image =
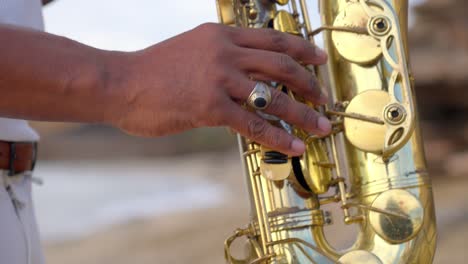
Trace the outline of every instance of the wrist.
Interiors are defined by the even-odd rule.
[[[127,100],[128,96],[128,90],[130,86],[130,76],[133,69],[134,53],[132,52],[104,51],[104,62],[100,71],[100,86],[102,93],[103,102],[102,107],[102,123],[112,125],[116,124],[120,118],[124,115],[127,110],[128,106]]]

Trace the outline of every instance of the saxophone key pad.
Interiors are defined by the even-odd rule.
[[[420,231],[423,225],[424,209],[420,201],[412,194],[409,191],[401,189],[392,189],[377,196],[371,206],[379,211],[374,210],[369,212],[369,221],[375,232],[384,240],[391,244],[400,244],[408,241],[414,238]],[[390,212],[387,214],[383,212]]]
[[[363,264],[383,264],[383,262],[376,256],[372,253],[364,250],[356,250],[349,252],[341,257],[338,261],[338,263],[345,264],[358,264],[356,263]]]
[[[290,175],[292,171],[292,166],[291,161],[287,155],[268,149],[262,145],[260,154],[261,154],[260,172],[262,176],[269,180],[274,181],[281,181],[287,179]]]
[[[344,122],[345,134],[350,143],[357,148],[363,151],[377,154],[381,154],[385,147],[387,128],[384,124],[378,124],[357,119],[349,118],[345,118]],[[382,90],[369,90],[359,94],[352,99],[346,109],[346,113],[364,116],[367,116],[384,120],[383,115],[384,111],[391,101],[390,95],[386,92]]]
[[[337,29],[332,31],[332,41],[339,54],[345,59],[354,63],[367,65],[376,62],[382,55],[382,50],[380,41],[374,37],[368,34],[339,30]],[[336,18],[332,27],[339,28],[345,28],[351,30],[367,30],[371,20],[360,3],[350,3]],[[376,22],[376,27],[381,26],[385,27],[385,25]]]

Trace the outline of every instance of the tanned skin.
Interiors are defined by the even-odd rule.
[[[251,79],[280,81],[311,102],[318,104],[327,103],[327,97],[322,93],[317,81],[298,61],[306,65],[324,64],[328,59],[324,52],[301,38],[267,29],[243,29],[208,23],[168,40],[136,52],[121,52],[100,50],[59,36],[18,27],[0,24],[0,95],[0,116],[33,120],[100,123],[114,126],[132,135],[151,137],[173,134],[199,127],[228,126],[243,135],[269,147],[290,155],[301,155],[305,150],[305,143],[281,129],[274,127],[257,115],[242,108],[239,102],[245,102],[257,82]],[[272,102],[265,112],[275,115],[292,124],[319,135],[328,134],[331,129],[330,122],[308,106],[289,99],[287,95],[272,89]]]

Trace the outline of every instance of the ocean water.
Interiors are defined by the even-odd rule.
[[[44,181],[44,185],[34,187],[34,198],[39,226],[43,240],[48,241],[60,241],[80,238],[106,228],[135,219],[153,217],[185,210],[192,210],[220,206],[226,198],[228,192],[224,186],[207,179],[206,174],[212,173],[203,168],[190,169],[190,165],[186,166],[170,161],[166,162],[142,161],[125,161],[85,162],[41,162],[38,166],[35,175]]]

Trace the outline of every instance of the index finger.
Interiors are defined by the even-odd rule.
[[[245,110],[234,103],[226,105],[226,112],[230,113],[228,119],[226,119],[226,124],[242,135],[254,141],[267,147],[281,152],[282,153],[293,156],[299,156],[303,154],[306,148],[303,141],[288,133],[283,129],[274,126],[264,119],[255,114]]]
[[[306,40],[300,37],[294,35],[288,34],[272,29],[252,29],[238,28],[233,31],[233,42],[239,46],[254,49],[259,49],[272,51],[286,54],[306,65],[317,65],[326,63],[328,55],[323,50]]]

